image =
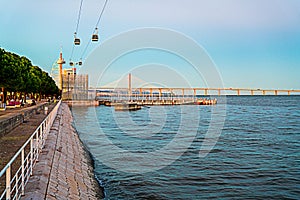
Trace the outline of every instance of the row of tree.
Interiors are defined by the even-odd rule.
[[[0,84],[1,94],[0,96],[3,103],[7,100],[7,92],[14,94],[13,98],[19,98],[29,96],[34,96],[40,99],[47,96],[59,96],[59,90],[54,81],[47,72],[41,70],[41,68],[37,66],[33,66],[30,60],[24,56],[20,56],[14,53],[6,51],[0,47]]]

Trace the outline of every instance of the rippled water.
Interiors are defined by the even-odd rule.
[[[205,138],[215,140],[216,144],[206,157],[198,157],[212,117],[212,112],[218,107],[204,106],[184,106],[152,107],[133,112],[116,112],[110,107],[73,107],[73,113],[76,127],[82,140],[93,156],[95,161],[95,172],[105,190],[106,199],[247,199],[300,199],[300,96],[227,96],[225,122],[220,137]]]

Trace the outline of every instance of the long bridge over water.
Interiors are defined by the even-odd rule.
[[[114,94],[122,95],[126,96],[141,96],[145,95],[156,96],[161,97],[167,94],[177,96],[195,96],[199,95],[207,96],[212,95],[216,96],[227,95],[280,95],[300,95],[300,89],[260,89],[238,88],[153,88],[130,88],[132,89],[126,88],[100,88],[93,89],[96,90],[96,95],[98,96],[105,93],[108,94],[107,92],[114,92]]]

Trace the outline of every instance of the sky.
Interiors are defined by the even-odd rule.
[[[0,48],[28,57],[32,62],[50,73],[53,65],[58,58],[61,48],[65,60],[77,62],[82,58],[84,64],[81,68],[84,72],[85,63],[95,51],[107,41],[113,39],[119,35],[132,30],[150,27],[172,30],[189,38],[198,44],[209,56],[220,75],[224,87],[241,88],[287,89],[300,89],[300,0],[222,0],[130,0],[109,0],[98,25],[100,39],[99,43],[91,43],[84,52],[95,27],[105,0],[83,0],[77,35],[83,43],[72,52],[74,35],[76,28],[80,4],[80,0],[45,0],[41,1],[31,0],[0,0]],[[205,86],[205,77],[196,78],[191,66],[177,56],[161,51],[143,50],[124,55],[111,64],[111,68],[107,71],[106,78],[103,84],[116,80],[129,72],[141,71],[140,66],[145,66],[145,70],[159,72],[160,67],[183,74],[193,87],[200,87]],[[152,74],[154,82],[159,82],[158,77],[168,80],[167,85],[172,87],[172,76],[156,76]],[[106,57],[106,52],[98,57],[99,61]],[[91,73],[90,83],[97,84]],[[97,62],[92,70],[97,70]],[[68,68],[68,63],[63,67]],[[162,73],[167,73],[162,69]]]

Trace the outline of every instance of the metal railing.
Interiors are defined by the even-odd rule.
[[[25,193],[24,188],[33,172],[33,168],[35,164],[38,160],[40,152],[44,146],[47,136],[54,121],[61,103],[60,100],[55,107],[44,120],[19,150],[13,157],[5,167],[1,170],[0,175],[0,180],[5,176],[5,188],[1,194],[0,190],[0,200],[4,199],[8,200],[13,199],[19,199]],[[12,171],[12,166],[17,170]]]

